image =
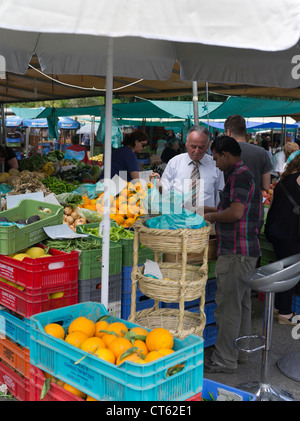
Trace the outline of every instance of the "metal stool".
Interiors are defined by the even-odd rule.
[[[293,395],[279,387],[271,385],[269,381],[269,365],[271,349],[273,320],[274,304],[275,293],[285,291],[291,289],[298,283],[300,274],[300,253],[259,268],[250,274],[247,280],[245,281],[250,288],[256,291],[265,292],[265,302],[263,328],[263,336],[253,335],[240,337],[235,340],[234,345],[241,351],[251,353],[262,349],[261,377],[259,382],[244,383],[239,386],[240,388],[248,391],[256,396],[257,400],[266,401],[294,401]],[[250,339],[257,338],[263,341],[263,345],[252,349],[243,349],[237,344],[241,340]]]

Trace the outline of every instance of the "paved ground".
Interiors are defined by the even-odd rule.
[[[300,383],[289,378],[280,371],[277,366],[277,361],[284,356],[292,354],[293,352],[300,351],[300,339],[296,340],[292,338],[292,327],[287,325],[282,325],[278,324],[277,319],[274,319],[273,328],[273,336],[270,363],[270,381],[271,385],[280,387],[292,393],[296,401],[300,401]],[[208,375],[204,374],[205,377],[232,387],[239,387],[242,383],[260,381],[260,374],[262,355],[262,350],[251,354],[248,363],[239,365],[236,373],[232,374],[217,373]],[[264,303],[253,297],[252,300],[252,333],[261,335],[263,331],[263,323]],[[205,358],[208,358],[214,347],[209,347],[205,349]]]
[[[277,361],[282,357],[290,354],[296,351],[300,351],[300,339],[296,340],[291,336],[292,327],[285,325],[279,325],[274,318],[273,331],[273,335],[270,370],[270,383],[275,386],[279,386],[290,392],[294,397],[296,401],[300,401],[300,383],[289,378],[280,371],[277,366]],[[226,374],[220,373],[207,375],[205,372],[204,377],[226,385],[239,388],[242,383],[247,382],[259,381],[260,377],[260,373],[262,352],[258,351],[251,354],[247,364],[239,365],[236,373],[232,374]],[[262,334],[263,324],[264,303],[260,301],[255,297],[252,297],[252,334]],[[209,347],[205,349],[204,358],[208,358],[214,347]],[[0,401],[6,401],[10,402],[13,400],[0,397]]]

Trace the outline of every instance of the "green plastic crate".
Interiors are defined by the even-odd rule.
[[[90,279],[101,278],[102,274],[102,248],[101,239],[99,239],[99,249],[85,250],[81,251],[79,258],[79,265],[78,280],[86,280]],[[110,241],[109,262],[109,275],[114,275],[122,273],[122,247],[118,244]]]
[[[122,246],[122,266],[133,266],[133,239],[121,239],[116,243],[112,244],[118,244]],[[144,264],[147,259],[154,260],[154,253],[151,249],[141,246],[139,248],[138,265]],[[76,232],[80,233],[84,233],[83,228],[84,225],[78,225],[76,228]],[[85,225],[86,227],[93,228],[99,227],[99,223],[92,223]],[[100,238],[91,234],[89,235],[95,238],[99,239]]]
[[[10,226],[0,226],[0,254],[7,255],[18,252],[30,246],[38,243],[44,240],[48,237],[43,228],[49,226],[58,225],[63,223],[63,207],[61,206],[39,201],[25,199],[20,201],[16,207],[1,212],[1,217],[6,217],[9,222],[14,222],[20,219],[27,219],[33,215],[38,215],[41,219],[38,221],[20,228],[14,225]],[[42,212],[41,208],[46,208],[51,210],[51,213]]]

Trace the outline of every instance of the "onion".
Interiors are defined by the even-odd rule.
[[[64,209],[64,213],[67,215],[71,215],[71,214],[73,210],[71,207],[65,207]]]
[[[79,218],[80,218],[80,216],[78,212],[73,210],[71,214],[71,217],[75,220]]]
[[[73,224],[70,224],[69,226],[74,232],[75,230],[75,228]]]
[[[69,224],[73,224],[74,222],[74,220],[71,215],[68,215],[66,219],[66,222]]]
[[[74,224],[75,228],[77,225],[81,225],[86,224],[86,219],[84,218],[79,218],[75,220]]]

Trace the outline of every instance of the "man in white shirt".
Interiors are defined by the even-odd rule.
[[[209,132],[205,127],[199,126],[194,126],[187,132],[186,146],[187,152],[176,156],[169,161],[162,175],[161,181],[162,191],[167,190],[171,190],[172,188],[186,192],[190,182],[193,169],[194,168],[193,161],[198,161],[197,165],[200,175],[200,185],[199,198],[202,197],[204,202],[204,206],[212,207],[217,206],[219,199],[219,192],[223,190],[224,184],[224,178],[223,174],[216,166],[212,157],[206,153],[208,149],[210,136]],[[198,206],[202,205],[199,200]]]

